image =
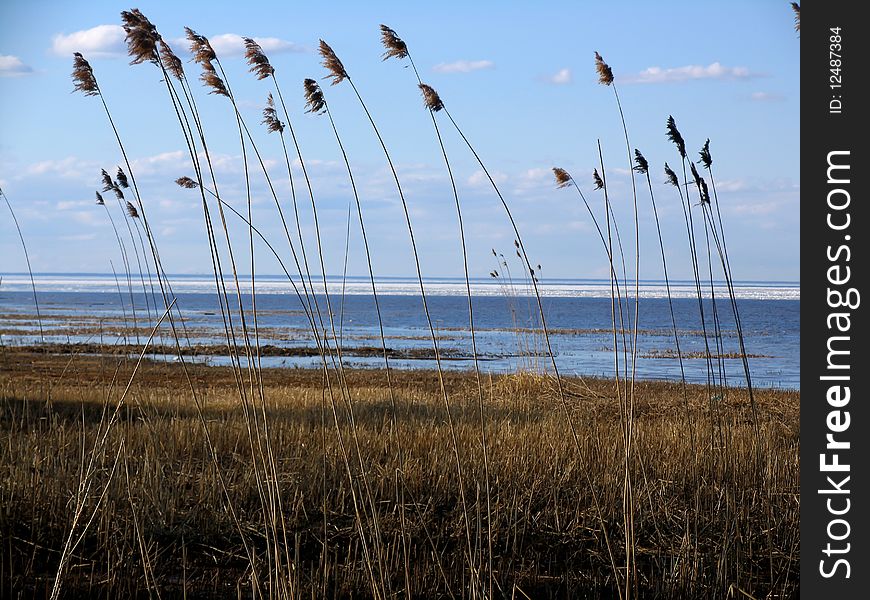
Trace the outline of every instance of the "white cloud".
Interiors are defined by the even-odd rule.
[[[433,67],[433,71],[440,73],[466,73],[481,70],[494,68],[495,64],[489,60],[477,60],[473,61],[463,60],[459,60],[449,63],[439,63]]]
[[[51,50],[55,55],[68,57],[75,52],[81,52],[86,58],[117,57],[125,54],[125,33],[122,27],[118,25],[100,25],[86,30],[77,31],[70,34],[57,34],[53,37]]]
[[[20,76],[32,73],[34,69],[22,62],[20,58],[10,55],[0,55],[0,77],[11,77]]]
[[[636,74],[619,78],[619,80],[628,83],[670,83],[704,79],[725,80],[744,80],[760,76],[759,74],[752,72],[746,67],[739,66],[735,67],[726,67],[717,61],[707,66],[691,65],[677,67],[665,68],[657,66],[650,67]]]
[[[243,56],[245,51],[243,36],[233,33],[226,33],[209,37],[208,39],[216,53],[220,56]],[[299,44],[273,37],[254,37],[253,39],[259,44],[267,55],[276,53],[289,52],[304,52],[305,48]]]
[[[758,102],[777,102],[784,101],[785,97],[781,94],[766,92],[762,92],[753,92],[750,96],[750,100]]]
[[[64,178],[86,180],[94,177],[93,173],[96,168],[96,175],[100,174],[97,165],[92,161],[82,159],[72,156],[61,159],[40,161],[24,168],[16,178],[23,179],[28,177],[57,176]]]
[[[487,176],[482,170],[478,170],[468,177],[467,184],[472,187],[479,187],[491,185]],[[498,172],[491,172],[492,178],[497,184],[504,183],[509,178],[506,174]]]
[[[188,155],[181,150],[175,150],[161,153],[151,156],[137,158],[132,161],[133,170],[136,175],[150,175],[156,173],[173,172],[179,168],[179,165],[186,165],[185,159]]]
[[[548,82],[558,85],[570,84],[573,80],[573,76],[572,71],[568,68],[563,68],[553,75],[546,78]]]

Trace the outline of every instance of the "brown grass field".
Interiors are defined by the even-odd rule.
[[[48,597],[77,506],[83,507],[73,536],[78,539],[62,575],[63,597],[249,597],[283,585],[293,598],[372,597],[373,578],[386,597],[472,598],[471,565],[479,565],[481,586],[499,598],[616,597],[614,570],[624,569],[623,500],[624,471],[619,414],[612,381],[565,378],[569,409],[580,440],[580,452],[574,446],[554,384],[547,377],[525,374],[485,377],[485,415],[491,488],[488,507],[484,497],[477,390],[473,374],[445,374],[463,467],[469,525],[466,529],[444,405],[434,372],[393,371],[398,417],[394,432],[384,371],[360,370],[347,372],[357,434],[351,450],[354,488],[343,465],[337,430],[347,445],[352,436],[345,405],[335,418],[323,394],[323,371],[264,369],[265,414],[278,474],[287,582],[270,576],[269,520],[263,515],[245,420],[231,369],[196,365],[189,370],[204,413],[201,420],[179,365],[144,361],[94,463],[91,488],[81,493],[85,465],[107,418],[128,383],[135,360],[46,354],[0,347],[0,479],[1,597]],[[797,597],[799,550],[799,393],[783,391],[757,391],[761,448],[757,447],[747,395],[737,390],[711,404],[702,387],[690,387],[688,416],[679,383],[638,382],[634,420],[635,551],[639,597]],[[354,510],[352,489],[362,489],[363,481],[375,502]],[[397,461],[397,443],[404,452],[404,470]]]

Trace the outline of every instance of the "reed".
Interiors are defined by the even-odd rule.
[[[385,49],[383,60],[393,58],[400,60],[407,58],[412,68],[423,97],[424,105],[429,115],[449,179],[457,217],[463,262],[463,271],[468,311],[469,328],[471,339],[473,365],[478,393],[478,403],[481,437],[481,448],[484,464],[484,481],[485,487],[487,535],[487,593],[490,598],[493,593],[492,554],[492,531],[491,522],[492,516],[491,487],[488,450],[486,431],[487,427],[484,416],[484,393],[478,355],[477,336],[474,319],[474,312],[470,281],[466,235],[461,205],[455,179],[435,113],[443,109],[443,103],[435,90],[423,82],[416,65],[405,41],[401,39],[395,31],[382,23],[380,27],[382,44]]]
[[[99,191],[96,191],[96,205],[104,207],[108,217],[118,245],[124,267],[128,290],[133,321],[133,327],[136,337],[136,344],[140,343],[138,327],[135,315],[135,302],[133,294],[130,265],[125,246],[116,226],[110,211]],[[127,320],[126,309],[123,298],[119,291],[121,308],[123,312],[125,323]]]
[[[31,266],[29,256],[23,234],[11,203],[2,188],[0,188],[0,194],[3,198],[12,217],[15,225],[25,258],[31,285],[32,294],[34,302],[40,334],[40,339],[44,341],[44,334],[35,283]]]
[[[635,271],[634,275],[635,311],[633,324],[629,313],[629,327],[633,329],[630,346],[631,354],[631,373],[628,393],[626,443],[625,493],[627,537],[625,594],[626,598],[631,598],[633,585],[637,575],[634,554],[635,541],[634,520],[634,500],[632,476],[633,417],[635,398],[635,386],[637,363],[637,345],[639,326],[640,301],[639,290],[640,248],[640,228],[638,210],[638,200],[635,180],[632,175],[631,181],[633,204],[635,240]],[[595,55],[596,70],[599,75],[599,83],[610,87],[613,91],[621,121],[625,140],[629,173],[633,171],[632,149],[624,113],[611,67],[605,62],[600,54],[596,50]]]
[[[319,50],[322,60],[322,66],[328,71],[327,78],[332,79],[331,84],[336,85],[347,80],[367,117],[380,144],[390,169],[402,205],[409,236],[422,303],[422,307],[427,323],[435,357],[438,379],[451,432],[451,439],[458,477],[460,481],[462,509],[469,561],[473,555],[471,539],[469,515],[464,489],[464,481],[461,457],[457,447],[456,429],[451,411],[449,395],[444,382],[444,376],[437,339],[428,305],[419,257],[408,205],[396,170],[385,142],[376,124],[372,115],[353,81],[350,77],[341,61],[329,45],[320,39]],[[478,584],[478,573],[472,572],[475,589]]]
[[[392,370],[389,362],[385,331],[379,296],[376,285],[373,264],[360,197],[349,158],[323,91],[314,79],[306,78],[303,83],[304,95],[306,103],[306,112],[315,115],[326,115],[340,151],[347,173],[357,214],[378,326],[378,331],[383,353],[384,369],[389,395],[391,414],[391,422],[390,438],[396,449],[398,468],[396,475],[397,496],[400,500],[400,526],[402,538],[402,549],[404,558],[403,572],[406,582],[406,593],[410,593],[408,582],[410,575],[410,565],[409,546],[406,521],[405,494],[406,487],[404,483],[405,471],[404,449],[398,435],[398,411],[396,394],[392,379]]]

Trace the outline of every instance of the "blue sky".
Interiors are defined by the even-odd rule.
[[[453,276],[462,274],[455,211],[446,172],[411,70],[395,60],[382,62],[378,26],[386,22],[407,42],[424,80],[437,90],[496,178],[518,219],[532,261],[543,266],[542,277],[607,277],[606,261],[594,228],[574,191],[555,189],[550,168],[558,165],[572,173],[600,214],[604,196],[592,190],[591,171],[597,164],[597,139],[601,139],[614,208],[627,240],[631,237],[631,195],[625,144],[612,90],[597,84],[592,53],[598,50],[614,70],[633,145],[649,159],[673,278],[691,277],[682,216],[674,189],[663,185],[662,163],[680,164],[663,128],[669,113],[674,115],[693,158],[709,136],[733,271],[738,280],[799,280],[799,44],[788,2],[737,1],[728,3],[671,2],[441,3],[377,2],[354,3],[214,2],[203,4],[143,0],[137,5],[185,60],[184,25],[210,38],[226,69],[234,94],[276,181],[282,203],[291,201],[279,141],[258,124],[270,83],[248,74],[237,36],[257,37],[274,65],[312,175],[330,274],[341,273],[349,189],[341,157],[326,118],[303,114],[302,78],[325,76],[314,48],[321,37],[335,49],[369,106],[398,167],[416,228],[424,276]],[[128,66],[118,13],[132,6],[115,2],[0,2],[0,185],[16,209],[36,272],[108,272],[121,261],[106,214],[93,204],[101,168],[112,169],[122,160],[98,99],[71,93],[72,52],[80,50],[91,63],[130,154],[167,272],[208,273],[210,264],[198,194],[173,185],[174,178],[194,174],[158,70],[150,65]],[[381,151],[349,86],[324,87],[359,183],[376,273],[387,277],[414,274],[402,210]],[[497,200],[461,141],[442,119],[446,143],[464,204],[472,276],[485,276],[495,267],[490,248],[512,255],[513,236]],[[241,210],[245,201],[241,153],[229,102],[196,90],[224,198]],[[645,181],[640,180],[641,277],[660,279],[660,261]],[[254,222],[279,246],[283,236],[261,174],[253,168]],[[26,266],[6,205],[0,207],[0,272],[21,272]],[[352,234],[349,272],[365,275],[358,229]],[[258,272],[279,273],[277,263],[258,247]],[[240,256],[244,256],[246,228],[232,225]],[[312,239],[309,211],[304,212],[305,233]],[[199,71],[194,63],[185,64],[191,80]]]

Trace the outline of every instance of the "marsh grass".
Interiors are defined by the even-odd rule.
[[[252,592],[243,539],[258,557],[266,552],[255,473],[245,448],[245,417],[235,398],[232,369],[191,366],[193,380],[208,384],[200,398],[209,436],[207,440],[193,404],[176,393],[185,378],[178,366],[152,364],[133,379],[125,403],[99,455],[92,493],[93,521],[75,552],[64,582],[68,595],[146,595],[156,579],[164,595],[249,596]],[[725,597],[726,591],[716,577],[716,562],[726,546],[739,553],[739,586],[756,596],[797,594],[799,404],[795,392],[765,391],[757,394],[766,461],[757,464],[751,412],[745,390],[734,390],[729,400],[733,461],[723,479],[704,477],[696,484],[694,472],[713,473],[715,458],[710,451],[696,452],[686,435],[681,383],[638,383],[635,431],[637,452],[644,457],[645,476],[636,482],[636,496],[645,500],[636,521],[637,597]],[[491,377],[484,407],[489,425],[493,564],[495,597],[575,597],[611,595],[617,591],[603,536],[606,531],[622,545],[622,450],[613,442],[622,436],[610,381],[584,380],[597,395],[571,400],[576,420],[584,425],[578,452],[560,414],[560,399],[549,378],[525,374]],[[99,424],[111,382],[96,358],[67,359],[2,352],[0,462],[4,471],[2,533],[13,589],[39,594],[54,566],[66,524],[69,493],[80,477],[82,449],[103,434]],[[336,430],[320,421],[321,377],[319,371],[262,370],[288,529],[302,597],[366,597],[370,592]],[[409,580],[413,597],[468,597],[462,582],[467,575],[464,545],[455,539],[463,519],[459,480],[449,452],[452,435],[443,417],[441,393],[433,373],[397,372],[393,379],[398,405],[397,433],[404,441],[410,563]],[[358,397],[356,421],[361,450],[372,469],[370,484],[381,509],[386,570],[395,586],[405,585],[404,564],[394,476],[398,458],[382,442],[389,433],[390,393],[382,373],[351,370],[346,374]],[[466,469],[465,490],[473,514],[485,500],[475,493],[474,478],[484,475],[476,413],[476,384],[472,374],[449,374],[448,382],[456,397],[457,443]],[[702,427],[710,418],[703,386],[688,386],[689,410]],[[715,515],[728,504],[733,512],[730,534],[724,538]],[[241,538],[221,494],[221,476],[246,538]],[[326,438],[327,481],[325,497],[322,482],[320,436]],[[683,524],[697,514],[700,536],[690,540]],[[769,554],[782,558],[772,580],[765,563]],[[132,363],[119,367],[117,381],[130,381]],[[53,383],[52,401],[44,402],[45,381]],[[766,513],[773,514],[771,537],[764,533]],[[587,470],[595,489],[589,489],[579,470]],[[601,519],[596,515],[592,493],[600,503]],[[147,554],[152,575],[142,567]],[[324,518],[329,538],[322,540]]]

